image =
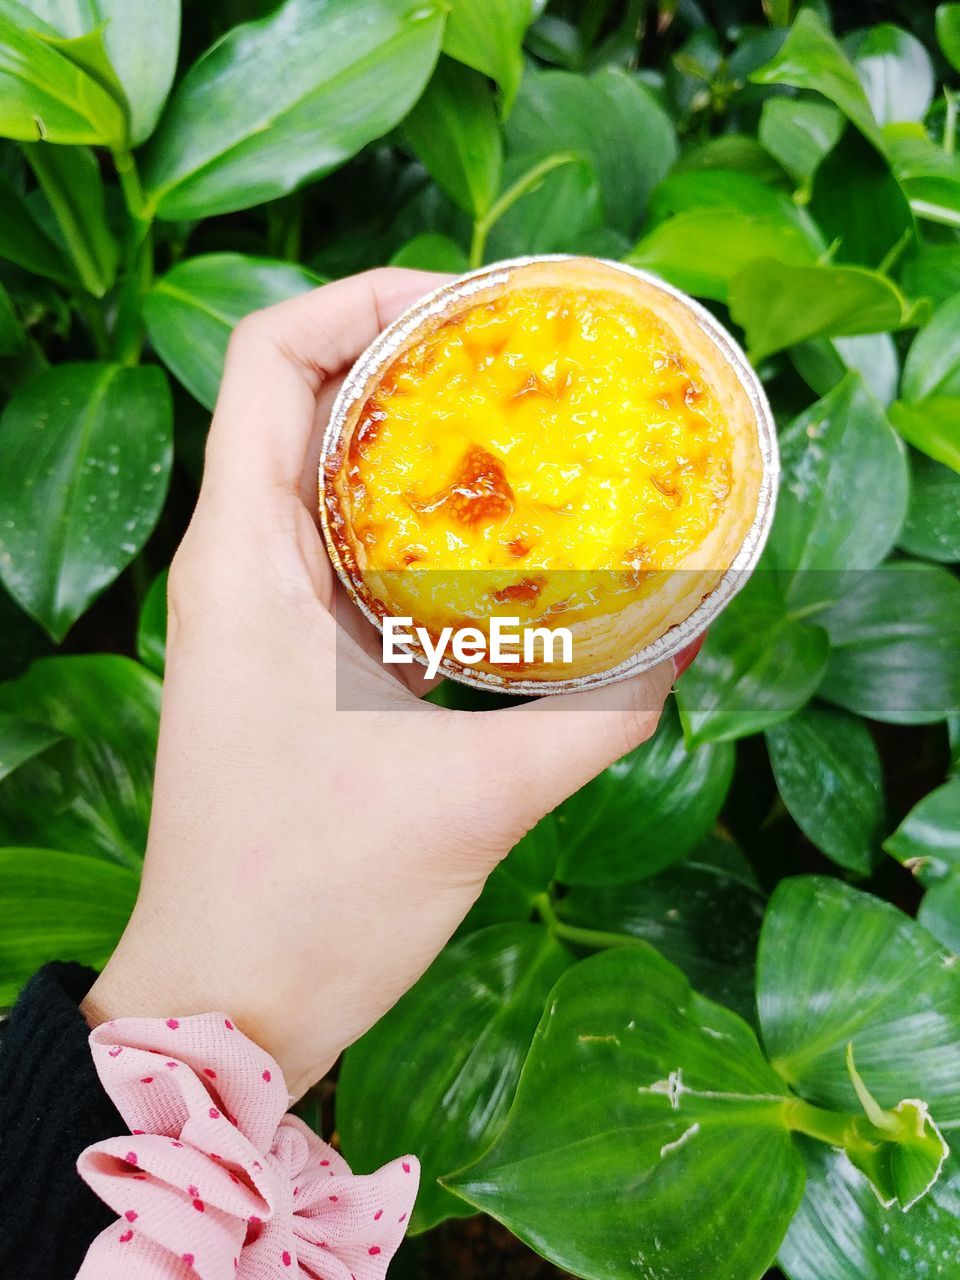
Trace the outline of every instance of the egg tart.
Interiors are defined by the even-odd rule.
[[[354,600],[374,623],[403,616],[432,638],[467,627],[489,634],[492,619],[516,619],[520,628],[566,628],[574,640],[568,661],[527,651],[464,663],[446,656],[442,673],[478,686],[541,694],[607,682],[647,668],[688,644],[737,590],[758,558],[772,516],[777,470],[775,432],[762,388],[735,342],[706,310],[657,278],[616,263],[581,257],[546,257],[496,264],[442,286],[389,327],[357,362],[340,391],[325,435],[320,471],[321,521],[332,561]]]

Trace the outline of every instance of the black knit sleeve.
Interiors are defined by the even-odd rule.
[[[83,1184],[74,1167],[81,1151],[92,1143],[125,1132],[126,1126],[98,1080],[88,1043],[89,1028],[77,1007],[97,975],[79,964],[47,965],[30,980],[0,1031],[0,1276],[28,1280],[74,1280],[90,1243],[116,1216]]]

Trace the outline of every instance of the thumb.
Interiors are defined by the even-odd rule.
[[[553,696],[486,714],[474,715],[485,769],[502,774],[499,785],[520,792],[530,811],[524,815],[532,824],[616,760],[650,737],[656,728],[676,676],[676,666],[672,658],[633,678],[592,690]]]

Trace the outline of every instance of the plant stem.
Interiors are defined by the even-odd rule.
[[[946,111],[943,138],[943,150],[947,155],[952,157],[955,152],[958,99],[959,95],[944,87],[944,93],[946,104]]]
[[[558,939],[597,950],[617,948],[626,946],[646,948],[650,945],[643,940],[619,933],[589,929],[567,924],[557,917],[550,895],[543,891],[534,898],[534,907],[543,922]]]
[[[474,224],[469,261],[471,268],[476,268],[482,265],[487,240],[490,230],[502,215],[520,198],[535,187],[549,173],[560,166],[578,162],[581,158],[571,151],[548,156],[522,175],[514,184],[501,194],[482,217],[477,218]]]
[[[121,364],[134,365],[139,362],[145,334],[142,313],[142,301],[153,282],[153,264],[152,211],[145,196],[133,156],[127,151],[116,151],[114,157],[117,172],[130,218],[130,225],[125,247],[125,269],[115,330],[115,357]]]

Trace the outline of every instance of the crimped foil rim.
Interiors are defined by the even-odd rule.
[[[683,621],[670,627],[663,635],[620,662],[599,672],[551,681],[515,679],[461,665],[445,656],[438,673],[474,688],[526,697],[567,693],[606,686],[644,672],[679,653],[708,627],[745,583],[760,557],[772,526],[780,469],[776,424],[761,381],[735,339],[702,304],[655,275],[621,262],[584,255],[551,254],[524,256],[485,266],[455,278],[430,292],[385,328],[358,358],[342,384],[331,411],[321,445],[318,486],[321,526],[330,559],[348,594],[367,619],[382,633],[382,621],[353,583],[331,529],[325,496],[327,483],[325,465],[338,446],[349,413],[370,382],[396,356],[403,345],[426,321],[444,314],[452,303],[468,299],[476,292],[508,282],[513,271],[531,264],[590,260],[639,279],[681,303],[725,357],[749,399],[755,415],[762,468],[756,512],[737,553],[716,585]],[[416,648],[405,649],[425,668],[427,660]]]

